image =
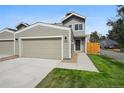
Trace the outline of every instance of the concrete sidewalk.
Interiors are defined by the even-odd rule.
[[[95,66],[89,58],[85,53],[78,53],[77,63],[65,63],[61,62],[56,66],[59,68],[72,69],[79,70],[83,70],[90,71],[99,72]]]

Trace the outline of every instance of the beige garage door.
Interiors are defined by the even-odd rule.
[[[26,40],[26,39],[24,40],[23,38],[22,43],[22,50],[21,48],[22,56],[25,57],[31,57],[36,58],[51,59],[61,59],[61,39],[59,38],[51,39],[52,38],[48,39],[32,39]]]
[[[14,53],[14,41],[12,40],[0,40],[0,54],[2,54],[13,55]]]

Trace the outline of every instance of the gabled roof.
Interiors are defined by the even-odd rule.
[[[67,27],[63,27],[59,26],[46,23],[41,22],[37,22],[27,27],[16,32],[17,33],[23,32],[24,31],[28,29],[30,29],[36,26],[41,25],[39,26],[44,26],[54,28],[65,30],[69,30],[71,29]]]
[[[20,22],[17,26],[16,24],[16,28],[21,25],[23,25],[27,27],[28,25],[29,27],[29,24],[22,22]]]
[[[17,30],[10,28],[5,28],[7,29],[11,31],[12,31],[16,32]]]
[[[86,17],[78,14],[74,12],[70,12],[72,13],[67,13],[66,15],[62,20],[62,22],[73,16],[76,16],[82,19],[86,19]]]
[[[1,30],[0,29],[0,33],[7,32],[14,33],[16,30],[9,28],[5,28]]]

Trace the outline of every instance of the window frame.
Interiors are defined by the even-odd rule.
[[[83,30],[83,24],[75,24],[75,31],[78,31]]]
[[[78,28],[78,24],[75,24],[75,31],[77,31],[79,27]]]

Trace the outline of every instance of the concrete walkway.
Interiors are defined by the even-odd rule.
[[[61,62],[56,66],[59,68],[72,69],[79,70],[83,70],[90,71],[99,72],[95,66],[89,58],[85,53],[78,53],[77,63],[65,63]]]

